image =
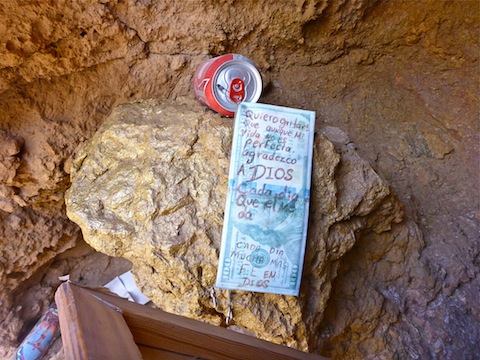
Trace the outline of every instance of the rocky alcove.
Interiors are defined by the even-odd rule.
[[[192,153],[199,158],[162,174],[163,186],[173,186],[177,175],[191,176],[191,169],[203,164],[217,182],[206,212],[194,202],[184,205],[192,208],[184,235],[197,230],[197,247],[209,239],[217,242],[226,183],[221,170],[228,165],[229,120],[203,108],[193,99],[191,83],[196,67],[210,57],[232,52],[246,55],[256,63],[266,84],[260,102],[314,110],[317,114],[317,146],[330,162],[317,162],[318,199],[331,199],[314,205],[319,214],[335,214],[313,224],[311,232],[321,234],[325,247],[312,249],[328,258],[306,257],[306,263],[324,270],[305,273],[304,289],[322,288],[317,294],[307,289],[300,298],[275,298],[277,309],[271,310],[272,296],[245,295],[237,299],[237,321],[251,332],[269,340],[338,359],[390,358],[437,359],[476,358],[480,327],[479,294],[479,195],[478,132],[480,4],[476,1],[429,1],[319,0],[284,3],[276,1],[214,1],[178,2],[82,0],[74,3],[10,1],[0,5],[0,357],[7,358],[53,300],[60,276],[68,273],[73,281],[97,287],[133,266],[142,288],[161,308],[221,325],[221,311],[213,311],[205,290],[214,271],[215,254],[202,252],[201,281],[191,288],[181,307],[178,301],[186,292],[167,289],[158,276],[150,285],[140,267],[153,265],[125,255],[121,243],[107,249],[93,243],[91,235],[68,218],[64,197],[78,173],[81,154],[111,124],[113,117],[128,103],[167,107],[191,116],[184,133],[201,139],[216,152],[217,164],[208,168],[199,147]],[[178,263],[190,275],[181,281],[198,280],[198,264]],[[194,183],[213,186],[210,180],[198,179],[181,183],[187,187]],[[48,357],[63,358],[58,343]],[[347,196],[352,189],[362,190],[362,196]],[[198,193],[198,205],[206,200]],[[160,289],[169,295],[155,294]],[[360,205],[351,199],[363,199]],[[95,251],[85,240],[103,253]]]

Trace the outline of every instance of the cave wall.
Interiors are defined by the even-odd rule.
[[[6,350],[17,344],[19,334],[50,302],[56,284],[51,274],[70,269],[62,255],[68,248],[84,247],[79,229],[65,217],[64,192],[68,188],[71,162],[76,146],[91,137],[117,104],[145,98],[171,99],[181,95],[191,96],[191,80],[196,67],[211,56],[232,52],[242,53],[256,62],[266,82],[262,102],[316,110],[318,128],[331,124],[346,131],[358,150],[391,185],[403,203],[411,236],[400,243],[374,235],[366,236],[355,245],[341,267],[323,323],[318,330],[326,340],[319,353],[335,357],[363,358],[372,356],[423,358],[473,357],[480,322],[478,222],[480,218],[478,188],[479,3],[475,1],[399,1],[345,0],[299,1],[286,4],[276,1],[193,1],[177,2],[84,0],[72,3],[11,1],[0,4],[0,281],[1,344]],[[36,303],[35,312],[24,309]]]

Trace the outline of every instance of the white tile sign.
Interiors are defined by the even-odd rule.
[[[257,103],[240,103],[235,116],[235,123],[224,224],[216,286],[222,288],[291,295],[298,295],[300,286],[307,231],[315,116],[315,112]]]

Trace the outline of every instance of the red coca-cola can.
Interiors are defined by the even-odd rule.
[[[252,61],[246,57],[238,54],[226,54],[209,60],[202,64],[197,70],[194,77],[193,85],[195,95],[199,101],[213,110],[225,116],[233,117],[239,103],[243,101],[250,102],[257,102],[260,97],[262,90],[262,79],[258,70]]]

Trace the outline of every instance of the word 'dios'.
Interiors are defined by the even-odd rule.
[[[239,105],[242,101],[249,102],[256,102],[260,97],[262,90],[262,81],[260,73],[251,60],[244,56],[237,54],[228,54],[213,58],[203,63],[197,70],[194,76],[193,85],[195,95],[199,101],[213,110],[225,116],[233,117]]]
[[[222,240],[216,286],[222,288],[292,295],[298,295],[300,286],[306,241],[312,165],[315,113],[311,111],[255,103],[241,102],[235,115],[235,124]]]

